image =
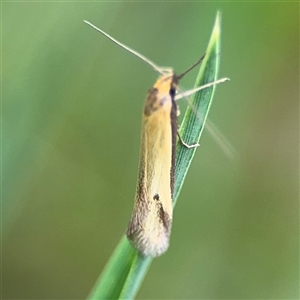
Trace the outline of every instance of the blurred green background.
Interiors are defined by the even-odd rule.
[[[175,210],[171,246],[167,253],[154,261],[138,295],[139,299],[189,299],[299,299],[299,3],[171,3],[129,3],[41,2],[24,3],[2,2],[2,159],[3,163],[2,218],[2,299],[81,299],[86,297],[125,230],[133,207],[139,151],[141,112],[146,92],[158,76],[151,68],[116,46],[84,23],[84,19],[89,20],[121,41],[163,66],[172,66],[179,72],[183,71],[204,53],[218,8],[222,13],[222,45],[220,77],[228,76],[232,81],[218,86],[209,118],[235,148],[233,159],[228,158],[206,130]],[[196,70],[184,79],[181,86],[187,89],[193,86]]]

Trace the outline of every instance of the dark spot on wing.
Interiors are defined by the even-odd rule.
[[[155,193],[153,197],[153,200],[159,200],[159,194]]]
[[[157,96],[158,90],[159,89],[151,87],[149,91],[146,99],[146,103],[144,109],[144,114],[147,116],[151,115],[151,113],[157,110],[157,106],[155,105],[157,100]]]

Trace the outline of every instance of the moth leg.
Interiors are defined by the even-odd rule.
[[[194,148],[200,146],[200,144],[198,143],[194,143],[196,144],[189,145],[183,141],[183,140],[178,131],[177,130],[177,134],[179,138],[179,139],[182,144],[183,145],[187,148],[189,149]]]

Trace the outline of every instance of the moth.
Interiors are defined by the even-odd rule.
[[[139,167],[134,206],[131,218],[126,233],[128,239],[135,248],[144,256],[156,257],[162,254],[168,249],[171,231],[173,214],[173,199],[175,175],[175,165],[176,145],[177,135],[186,147],[190,148],[198,145],[187,145],[179,136],[177,130],[177,107],[176,100],[185,97],[205,88],[228,80],[228,78],[224,78],[186,92],[177,93],[180,79],[203,60],[204,56],[200,58],[197,62],[181,74],[177,76],[171,68],[161,68],[145,57],[134,50],[121,43],[88,21],[83,21],[101,33],[119,46],[138,57],[148,64],[161,74],[153,86],[149,89],[143,109]]]

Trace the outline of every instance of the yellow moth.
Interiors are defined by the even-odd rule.
[[[189,91],[176,94],[178,86],[178,81],[190,70],[201,62],[202,58],[196,62],[193,66],[179,76],[175,75],[172,69],[165,68],[161,68],[137,52],[119,42],[109,35],[89,22],[83,21],[101,33],[115,43],[141,59],[158,71],[161,75],[153,86],[148,92],[143,110],[139,168],[134,207],[131,218],[126,233],[128,239],[131,243],[142,255],[154,257],[162,254],[168,249],[171,230],[173,210],[172,204],[175,175],[175,161],[177,129],[177,109],[176,100],[218,83],[228,80],[224,78]],[[186,147],[193,147],[199,144],[188,146],[181,140]]]

